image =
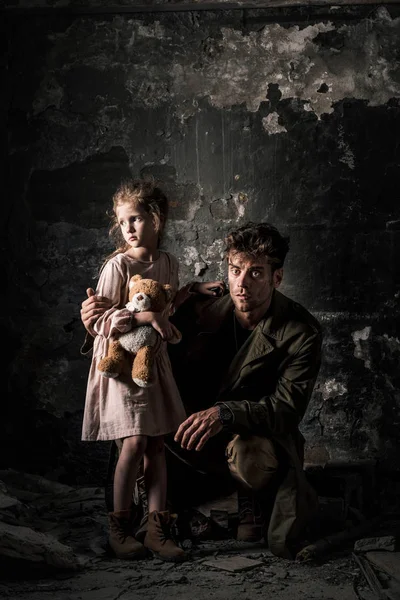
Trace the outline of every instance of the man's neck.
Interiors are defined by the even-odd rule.
[[[266,313],[270,306],[271,302],[263,304],[252,311],[247,312],[243,312],[239,311],[235,308],[235,316],[238,322],[243,329],[254,330],[258,324],[262,319]]]

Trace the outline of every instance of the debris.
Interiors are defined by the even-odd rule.
[[[9,509],[19,508],[21,506],[21,502],[16,498],[5,493],[0,489],[0,510]]]
[[[359,524],[338,533],[333,534],[320,539],[308,545],[298,552],[296,556],[296,562],[303,562],[312,560],[356,538],[372,529],[381,522],[382,517],[377,517],[369,521],[365,521]]]
[[[212,509],[210,511],[210,519],[213,521],[220,527],[227,530],[229,521],[228,516],[228,510]]]
[[[76,570],[80,567],[80,563],[78,559],[74,554],[72,548],[61,543],[53,537],[24,526],[15,526],[4,523],[0,523],[0,554],[3,560],[16,562],[21,560],[25,564],[29,564],[36,567],[44,566],[48,566],[60,569]]]
[[[395,551],[396,547],[396,540],[395,536],[384,536],[380,537],[364,538],[356,541],[354,545],[354,552],[365,552],[375,550]]]
[[[366,559],[353,553],[353,558],[359,567],[372,592],[373,592],[376,598],[380,600],[389,600],[383,587],[373,569]]]
[[[367,560],[380,570],[381,570],[391,577],[395,579],[400,583],[400,552],[392,552],[388,553],[386,552],[376,551],[374,552],[367,552],[366,555]]]
[[[259,560],[255,560],[244,557],[236,556],[235,556],[222,559],[204,561],[202,565],[215,568],[232,572],[236,572],[245,571],[252,569],[258,566],[262,566],[263,562]]]
[[[38,475],[22,472],[12,469],[7,469],[3,470],[0,470],[0,478],[11,492],[15,488],[19,490],[27,491],[42,494],[66,494],[74,490],[73,487],[50,480]],[[17,493],[13,494],[19,497]]]

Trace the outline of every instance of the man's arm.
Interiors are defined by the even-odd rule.
[[[272,395],[259,397],[234,401],[225,400],[208,409],[193,414],[181,424],[175,436],[175,441],[180,443],[183,448],[199,451],[210,438],[216,435],[225,428],[232,432],[241,434],[246,433],[269,437],[284,435],[296,431],[304,414],[310,399],[321,364],[321,357],[322,335],[319,333],[308,338],[294,356],[289,364],[278,380],[275,391]],[[219,410],[221,406],[225,406],[233,414],[232,422],[224,427]]]
[[[231,432],[242,433],[247,432],[255,435],[268,436],[278,436],[287,434],[297,429],[309,403],[319,371],[321,362],[321,355],[322,337],[321,333],[317,333],[306,340],[294,356],[278,380],[274,393],[264,397],[260,389],[260,396],[236,401],[223,400],[223,404],[233,412],[233,422],[230,428]]]

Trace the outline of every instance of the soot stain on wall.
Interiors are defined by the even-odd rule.
[[[13,182],[6,231],[8,261],[5,267],[10,280],[6,325],[10,341],[10,417],[3,427],[5,446],[35,447],[35,452],[13,451],[11,463],[48,474],[56,472],[67,481],[90,481],[103,467],[106,449],[79,442],[88,363],[78,352],[84,334],[78,311],[87,287],[95,285],[98,268],[111,247],[107,235],[107,212],[113,190],[122,177],[150,172],[161,180],[170,198],[170,218],[163,244],[180,258],[182,284],[193,278],[227,277],[222,259],[224,233],[248,220],[269,220],[292,238],[282,291],[305,305],[321,319],[325,329],[324,360],[314,395],[302,427],[308,441],[309,459],[322,454],[329,459],[375,457],[384,468],[398,470],[395,423],[400,411],[397,367],[400,351],[398,326],[399,304],[399,128],[400,79],[399,62],[400,17],[382,6],[369,12],[349,10],[352,18],[310,11],[308,22],[285,19],[270,22],[267,11],[251,11],[245,27],[242,12],[90,17],[66,17],[23,19],[10,25],[9,50],[9,172]]]

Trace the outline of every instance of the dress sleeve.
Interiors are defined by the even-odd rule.
[[[117,263],[111,260],[107,263],[100,276],[96,291],[96,295],[105,296],[111,301],[112,307],[99,317],[94,326],[96,333],[106,338],[109,338],[118,333],[124,333],[128,331],[132,328],[132,314],[124,305],[126,301],[126,291],[128,283],[127,278]]]

